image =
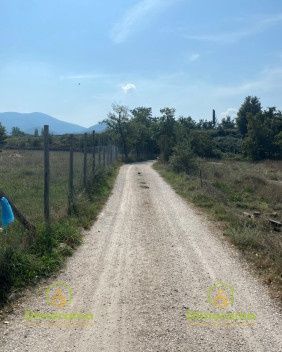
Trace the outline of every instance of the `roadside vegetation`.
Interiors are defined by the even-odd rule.
[[[49,229],[45,227],[43,221],[43,164],[42,151],[11,151],[5,150],[0,155],[1,188],[10,196],[18,207],[36,227],[36,235],[33,241],[29,241],[29,234],[17,221],[7,229],[0,234],[0,306],[4,304],[9,297],[13,297],[24,286],[36,283],[42,277],[47,277],[62,267],[65,257],[70,256],[75,248],[81,243],[83,234],[82,230],[90,227],[111,192],[118,169],[118,165],[97,169],[95,177],[89,183],[86,191],[82,189],[82,173],[83,155],[75,152],[74,163],[74,187],[76,191],[75,196],[76,200],[74,213],[69,217],[67,213],[67,198],[69,153],[61,152],[52,152],[50,156],[51,172],[51,193],[50,197],[51,209],[51,224]],[[92,170],[89,164],[88,170]]]
[[[192,168],[179,172],[175,171],[172,158],[172,165],[159,162],[154,165],[155,169],[172,185],[176,192],[192,203],[208,212],[212,219],[222,222],[223,234],[244,253],[246,258],[256,266],[266,283],[272,287],[275,296],[282,298],[282,280],[281,276],[282,260],[282,243],[281,232],[276,231],[269,221],[269,219],[277,220],[282,218],[282,161],[277,161],[254,163],[243,161],[213,161],[201,159],[194,159]]]

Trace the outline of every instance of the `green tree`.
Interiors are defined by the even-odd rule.
[[[172,168],[177,172],[181,172],[190,173],[196,169],[195,154],[192,152],[190,142],[187,140],[181,140],[173,149],[173,153],[169,160],[169,163]]]
[[[191,117],[186,117],[180,116],[175,125],[175,131],[177,143],[178,143],[181,141],[185,141],[190,140],[190,135],[192,130],[196,129],[197,124],[196,123]]]
[[[241,106],[238,112],[236,121],[239,131],[244,138],[247,134],[248,130],[248,115],[250,114],[254,116],[255,115],[263,111],[262,110],[262,109],[260,101],[256,96],[252,97],[253,96],[250,96],[246,97],[244,102]]]
[[[276,110],[276,108],[269,108],[269,109],[259,113],[255,115],[249,114],[248,117],[248,133],[243,143],[243,150],[246,156],[250,157],[254,160],[270,159],[275,158],[281,158],[282,154],[281,146],[279,140],[279,136],[281,132],[282,128],[282,116],[281,112]]]
[[[215,142],[213,140],[211,134],[207,131],[198,131],[200,130],[193,132],[191,135],[191,147],[193,152],[197,155],[201,157],[212,158],[220,158],[220,153],[216,148]]]
[[[201,119],[197,124],[197,128],[207,130],[213,129],[215,128],[215,124],[211,121]]]
[[[275,136],[274,141],[274,143],[278,151],[278,153],[277,158],[281,160],[282,158],[282,130]]]
[[[160,118],[159,119],[159,123],[157,135],[157,139],[161,154],[161,158],[166,162],[170,159],[169,158],[173,151],[173,148],[176,142],[176,138],[175,129],[176,125],[175,114],[175,109],[166,107],[160,110],[161,114],[162,114]]]
[[[230,116],[226,116],[226,118],[223,118],[221,122],[218,127],[224,129],[233,129],[235,128],[235,124],[234,120],[232,120]]]
[[[108,114],[108,118],[103,121],[107,124],[107,125],[110,131],[116,136],[117,136],[118,141],[122,148],[124,158],[127,162],[128,158],[129,146],[129,137],[130,139],[129,130],[129,119],[130,117],[128,108],[125,106],[114,104],[113,103],[112,109],[113,111]]]
[[[6,132],[6,130],[4,126],[0,123],[0,147],[4,145],[7,137]]]
[[[13,137],[20,137],[25,135],[25,134],[24,132],[19,129],[21,128],[15,127],[12,128],[12,133],[11,133]]]
[[[144,107],[137,107],[131,111],[132,117],[130,121],[130,125],[131,137],[132,141],[131,143],[136,153],[137,160],[148,158],[153,156],[155,152],[156,148],[156,144],[153,139],[155,119],[153,119],[152,114],[152,109]]]

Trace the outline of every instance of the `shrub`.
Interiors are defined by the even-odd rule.
[[[175,146],[173,150],[173,154],[170,158],[169,162],[172,169],[176,171],[177,172],[182,172],[189,173],[197,168],[196,166],[195,157],[191,149],[190,144],[186,142],[187,143],[184,142]]]
[[[196,131],[192,133],[191,146],[193,152],[197,155],[201,157],[208,158],[221,158],[221,154],[219,150],[217,149],[213,140],[210,135],[206,132],[198,131]]]

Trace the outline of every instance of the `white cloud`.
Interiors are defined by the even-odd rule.
[[[204,41],[224,44],[237,42],[246,37],[249,37],[255,35],[264,31],[271,27],[282,23],[282,13],[279,13],[275,15],[262,16],[264,17],[258,16],[254,16],[252,20],[251,24],[249,24],[251,18],[248,18],[248,22],[245,28],[237,30],[232,32],[227,32],[210,34],[200,34],[192,35],[184,33],[184,36],[189,39],[200,41]],[[242,25],[237,25],[238,28],[242,27]]]
[[[117,44],[124,42],[128,37],[144,19],[149,17],[160,13],[160,11],[168,6],[175,4],[178,0],[139,0],[137,3],[127,10],[122,19],[115,24],[112,29],[111,33],[111,37],[113,41]]]
[[[131,83],[127,83],[127,84],[121,86],[121,87],[125,94],[129,93],[129,92],[137,90],[136,89],[136,88],[135,84]]]
[[[232,119],[236,117],[238,110],[234,108],[229,108],[224,112],[220,113],[220,118],[222,119],[228,117],[226,116],[230,116]]]
[[[193,62],[198,60],[200,58],[200,54],[196,53],[195,53],[191,55],[190,54],[189,61]]]

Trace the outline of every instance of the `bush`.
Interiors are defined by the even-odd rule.
[[[173,150],[173,155],[169,158],[169,163],[173,170],[177,172],[181,172],[190,173],[190,172],[195,170],[196,166],[195,157],[191,149],[190,144],[186,142],[187,143],[182,143],[175,146]]]
[[[192,133],[191,146],[193,152],[197,155],[204,158],[221,158],[221,152],[217,149],[213,140],[210,135],[206,132],[198,131]]]

